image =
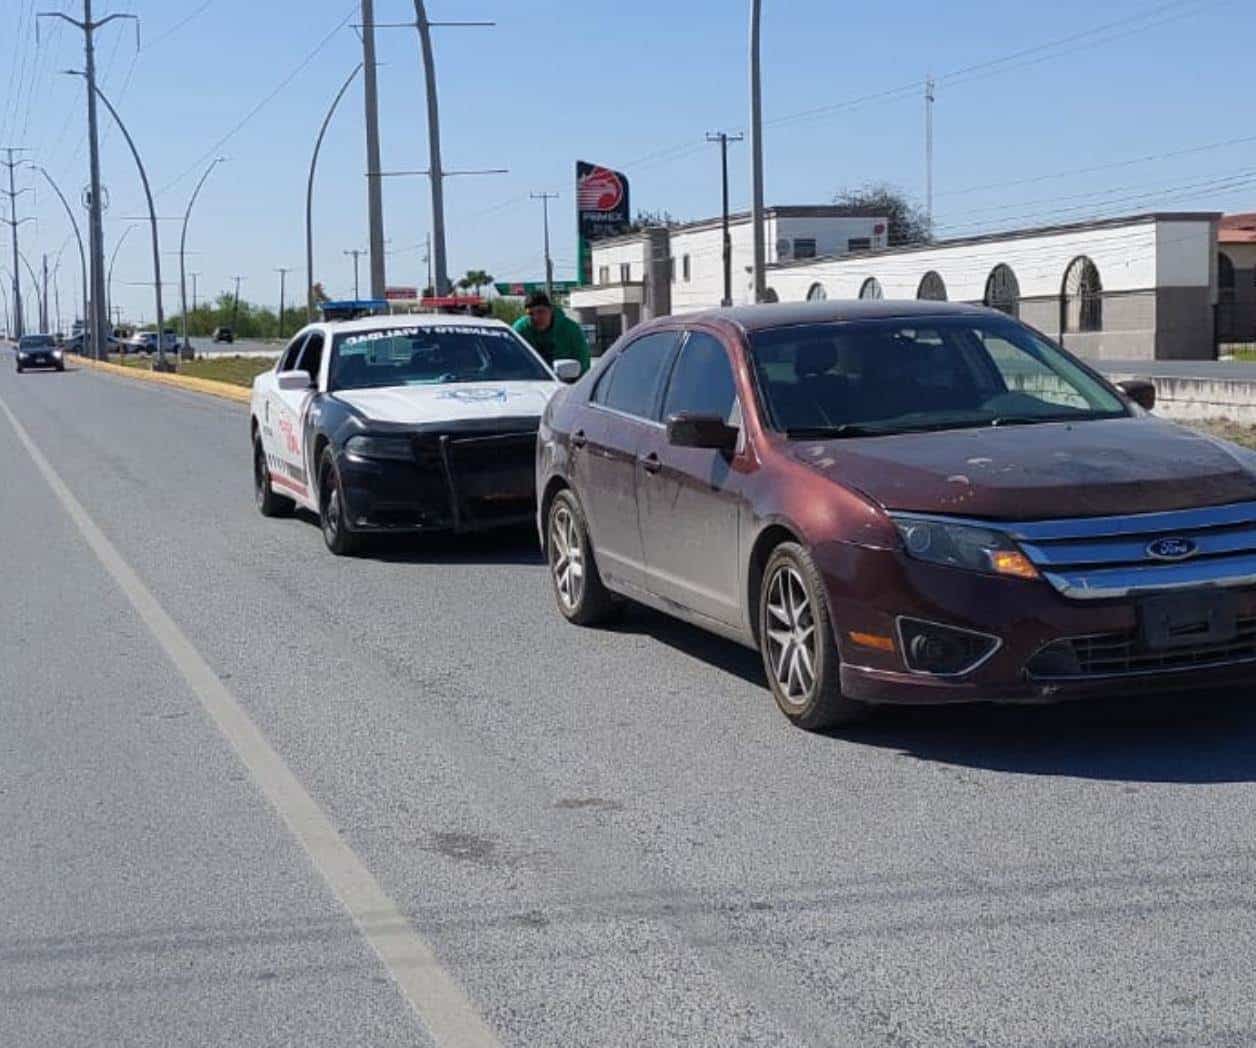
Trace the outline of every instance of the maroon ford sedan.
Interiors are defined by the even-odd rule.
[[[1117,388],[1043,336],[997,311],[935,302],[827,302],[753,307],[666,318],[632,330],[609,351],[591,373],[550,400],[538,440],[539,521],[559,610],[571,622],[589,626],[612,615],[625,598],[641,602],[760,650],[774,699],[792,722],[812,729],[852,720],[874,703],[1035,702],[1120,691],[1189,688],[1249,681],[1256,662],[1256,455],[1151,416],[1155,389],[1143,382]]]

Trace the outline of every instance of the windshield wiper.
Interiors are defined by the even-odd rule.
[[[883,429],[848,423],[834,426],[793,427],[785,430],[786,436],[792,439],[827,439],[887,435],[888,431]]]

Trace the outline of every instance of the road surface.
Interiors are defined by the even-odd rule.
[[[241,406],[86,371],[16,376],[8,359],[0,369],[0,900],[0,1045],[392,1045],[447,1044],[537,1046],[674,1045],[1026,1046],[1249,1045],[1256,1040],[1256,715],[1251,694],[1024,710],[956,710],[894,714],[840,737],[792,730],[772,706],[755,654],[641,610],[616,629],[583,632],[559,621],[531,536],[391,543],[358,560],[330,557],[311,518],[264,520],[252,508],[246,418]]]

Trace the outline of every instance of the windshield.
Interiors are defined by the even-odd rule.
[[[34,336],[24,336],[20,339],[19,348],[27,349],[30,348],[42,348],[54,345],[54,341],[52,337],[47,335],[36,335]]]
[[[542,363],[514,333],[503,327],[438,325],[341,334],[334,336],[329,388],[334,390],[497,381],[554,381]]]
[[[1116,394],[1031,330],[1015,321],[981,317],[909,318],[794,326],[760,331],[751,336],[751,357],[772,427],[799,436],[823,434],[858,436],[918,430],[1124,417],[1130,414]]]

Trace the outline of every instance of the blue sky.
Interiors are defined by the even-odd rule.
[[[842,188],[884,180],[924,197],[922,81],[930,71],[939,78],[935,116],[935,215],[942,236],[1152,209],[1256,210],[1256,85],[1250,62],[1256,6],[1242,0],[1116,0],[1107,4],[900,0],[896,5],[849,5],[827,0],[765,0],[763,42],[767,202],[821,204]],[[702,141],[708,129],[745,130],[747,115],[745,56],[748,0],[428,0],[432,19],[494,19],[495,28],[440,28],[435,45],[447,168],[509,168],[509,174],[447,181],[450,273],[483,267],[502,280],[541,276],[541,214],[528,192],[559,192],[551,220],[558,276],[571,276],[575,261],[573,169],[578,158],[617,166],[631,179],[633,205],[692,219],[716,214],[719,206],[718,151]],[[276,301],[279,266],[291,266],[289,297],[302,293],[304,183],[313,138],[333,93],[361,56],[351,0],[97,0],[98,12],[132,12],[142,17],[144,49],[136,56],[133,29],[120,21],[101,31],[97,53],[103,88],[122,112],[147,162],[162,216],[179,216],[214,147],[231,159],[212,174],[193,215],[188,244],[202,298],[229,287],[232,274],[244,275],[243,297]],[[57,71],[82,65],[81,36],[46,20],[37,48],[31,11],[57,9],[82,15],[75,0],[0,0],[0,135],[0,144],[29,146],[75,199],[87,179],[82,82]],[[323,146],[316,197],[316,274],[334,295],[352,292],[352,262],[342,251],[367,245],[362,96],[356,85],[346,97]],[[378,31],[384,168],[425,168],[427,135],[418,44],[413,30]],[[429,188],[421,177],[386,181],[385,211],[390,283],[423,283],[420,243],[430,228]],[[108,132],[101,160],[112,203],[106,221],[106,252],[144,207],[137,176],[120,135]],[[113,298],[133,318],[153,318],[148,228],[131,230],[116,257]],[[61,251],[69,228],[53,195],[41,188],[19,203],[39,220],[22,228],[24,254]],[[749,198],[748,151],[733,146],[733,205],[744,208]],[[378,21],[412,20],[411,0],[375,0]],[[63,313],[68,314],[76,280],[72,244],[61,257]],[[178,222],[162,222],[162,252],[178,248]],[[235,133],[233,129],[289,76],[291,80]],[[163,254],[164,277],[177,279],[177,256]],[[177,307],[177,287],[169,287],[166,308]]]

